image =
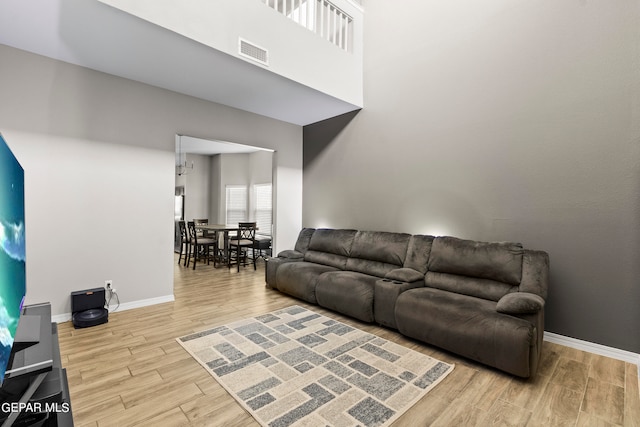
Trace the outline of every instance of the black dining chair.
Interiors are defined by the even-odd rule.
[[[178,221],[180,235],[180,250],[178,264],[179,266],[184,255],[183,265],[186,266],[189,255],[190,249],[190,237],[189,237],[185,221],[182,220]]]
[[[244,265],[246,266],[247,254],[248,249],[251,249],[253,261],[254,270],[256,270],[256,241],[255,237],[256,231],[256,222],[241,222],[237,225],[239,229],[237,235],[230,237],[229,246],[229,267],[231,266],[234,259],[237,266],[237,271],[240,272],[240,262],[242,259]]]
[[[196,266],[196,262],[199,257],[207,260],[208,265],[213,258],[214,262],[214,268],[216,260],[215,255],[217,252],[217,239],[211,238],[199,237],[196,230],[196,226],[194,221],[189,221],[187,224],[188,232],[190,236],[190,252],[187,259],[187,267],[189,266],[191,258],[193,258],[193,269],[195,270]]]
[[[256,259],[261,258],[265,260],[271,255],[271,251],[272,241],[271,236],[256,235],[255,246],[254,250],[257,250],[257,254]]]
[[[208,219],[194,219],[196,230],[199,234],[197,235],[200,237],[211,237],[208,235],[208,231],[199,229],[199,226],[204,225],[208,225]]]

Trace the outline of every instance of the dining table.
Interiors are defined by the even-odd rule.
[[[231,264],[230,263],[229,254],[229,232],[238,232],[241,228],[237,225],[213,224],[199,224],[195,227],[199,230],[207,232],[223,232],[223,255],[227,265]]]

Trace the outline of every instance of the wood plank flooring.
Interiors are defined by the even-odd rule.
[[[67,368],[75,426],[259,426],[210,375],[178,345],[174,338],[236,320],[268,312],[295,304],[302,305],[400,344],[456,365],[454,372],[398,420],[393,426],[615,426],[640,427],[640,405],[637,365],[545,342],[539,373],[536,378],[525,381],[406,338],[392,330],[356,321],[265,288],[264,283],[264,263],[260,262],[256,272],[250,266],[238,272],[199,264],[196,270],[175,266],[175,302],[138,309],[111,313],[108,324],[77,330],[69,323],[59,324],[59,332],[63,366]]]

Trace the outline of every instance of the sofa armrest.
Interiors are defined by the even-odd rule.
[[[266,259],[265,276],[266,287],[269,289],[277,289],[276,276],[277,270],[279,266],[285,263],[294,262],[303,262],[305,258],[301,257],[294,257],[290,258],[277,256],[279,257],[270,257]]]
[[[396,301],[400,294],[408,290],[424,286],[424,281],[415,281],[409,282],[387,279],[389,278],[376,280],[374,287],[374,318],[377,323],[381,325],[397,329],[395,318],[395,309]]]
[[[522,292],[515,292],[504,295],[497,303],[496,310],[501,313],[510,314],[530,314],[539,312],[544,308],[545,300],[538,295],[532,293]]]
[[[389,271],[385,276],[386,280],[387,279],[404,282],[413,282],[420,281],[424,280],[424,274],[420,273],[420,272],[410,268],[400,268]]]
[[[286,250],[284,251],[283,251],[278,254],[278,258],[284,258],[291,259],[304,258],[304,254],[295,250]]]

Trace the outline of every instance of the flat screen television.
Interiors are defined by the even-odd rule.
[[[3,382],[10,358],[26,292],[25,232],[24,170],[0,133],[0,385]]]

